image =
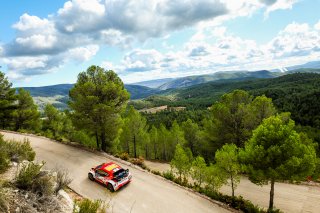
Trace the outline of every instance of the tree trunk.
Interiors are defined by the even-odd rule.
[[[155,142],[154,145],[154,159],[157,159],[157,148]]]
[[[105,133],[104,130],[101,134],[101,149],[106,152],[106,148],[107,148],[106,144],[106,140]]]
[[[134,145],[134,158],[137,158],[136,145],[136,139],[135,134],[133,139]]]
[[[271,186],[270,195],[269,205],[268,212],[271,212],[273,210],[273,206],[274,194],[274,186],[275,182],[272,178],[271,182]]]
[[[232,174],[230,179],[231,179],[232,194],[232,197],[234,197],[234,182]]]
[[[145,158],[148,159],[148,147],[149,146],[145,145]]]
[[[98,133],[96,130],[95,134],[96,140],[96,145],[98,150],[100,150],[99,139]]]
[[[19,121],[16,121],[15,130],[16,131],[18,131],[20,129],[20,125]]]
[[[130,141],[126,140],[126,151],[130,156],[130,149],[129,142]]]

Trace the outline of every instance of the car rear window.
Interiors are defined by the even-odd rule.
[[[126,170],[125,170],[122,168],[120,169],[114,173],[114,176],[119,177],[124,176],[126,174]]]

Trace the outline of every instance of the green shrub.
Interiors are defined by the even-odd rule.
[[[4,151],[0,145],[0,173],[3,173],[9,166],[9,158],[6,152],[5,153],[5,149]]]
[[[163,172],[162,176],[167,179],[172,181],[176,178],[175,177],[172,171],[166,171],[168,172]]]
[[[44,133],[43,135],[48,138],[49,138],[53,139],[54,137],[53,132],[51,130],[47,129]]]
[[[176,178],[174,175],[173,179],[173,183],[174,182],[180,185],[187,187],[192,188],[192,185],[189,185],[188,181],[186,177],[182,178]]]
[[[156,175],[160,175],[161,177],[161,172],[155,170],[151,170],[152,173]]]
[[[7,196],[3,190],[1,189],[1,185],[0,187],[0,212],[8,212],[8,200]]]
[[[35,153],[32,148],[28,139],[24,139],[23,143],[15,141],[11,140],[12,141],[6,141],[4,145],[4,149],[5,149],[9,157],[12,161],[20,162],[23,160],[33,161],[35,157]]]
[[[2,135],[0,135],[0,173],[4,172],[9,166],[10,160],[18,162],[19,162],[23,160],[33,161],[35,157],[35,153],[32,148],[29,141],[26,139],[22,142],[12,141],[14,140],[8,141],[4,140]]]
[[[70,140],[81,144],[92,149],[96,149],[97,147],[96,142],[94,138],[89,136],[86,132],[82,131],[76,131],[74,132],[73,132],[70,138]]]
[[[203,194],[215,200],[222,202],[235,209],[240,210],[243,212],[248,213],[266,213],[267,211],[255,205],[250,201],[245,199],[241,196],[237,196],[233,197],[228,195],[225,195],[219,192],[211,190],[207,188],[205,189],[202,188],[198,191]],[[278,209],[275,209],[271,212],[274,213],[279,213],[282,212]]]
[[[106,212],[106,208],[105,206],[101,200],[92,201],[88,199],[84,199],[81,201],[75,202],[75,206],[73,210],[73,213],[104,213]]]
[[[39,176],[41,169],[42,168],[44,164],[40,165],[41,164],[36,164],[32,162],[28,163],[30,164],[24,165],[23,165],[18,174],[16,178],[16,183],[18,188],[23,189],[31,189],[34,182],[37,177],[38,176]]]
[[[128,161],[130,158],[129,154],[125,152],[123,153],[122,153],[118,156],[123,160]]]

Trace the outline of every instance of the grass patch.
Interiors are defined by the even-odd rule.
[[[105,213],[106,211],[106,207],[104,203],[100,200],[92,201],[88,199],[83,199],[83,200],[75,202],[75,207],[74,205],[73,213]]]

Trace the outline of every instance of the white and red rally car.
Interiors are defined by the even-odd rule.
[[[118,190],[123,186],[131,182],[132,178],[132,176],[129,171],[129,169],[124,169],[118,165],[112,162],[108,162],[110,163],[104,163],[93,168],[89,171],[88,176],[90,180],[99,182],[100,183],[106,186],[109,190],[113,192]]]

